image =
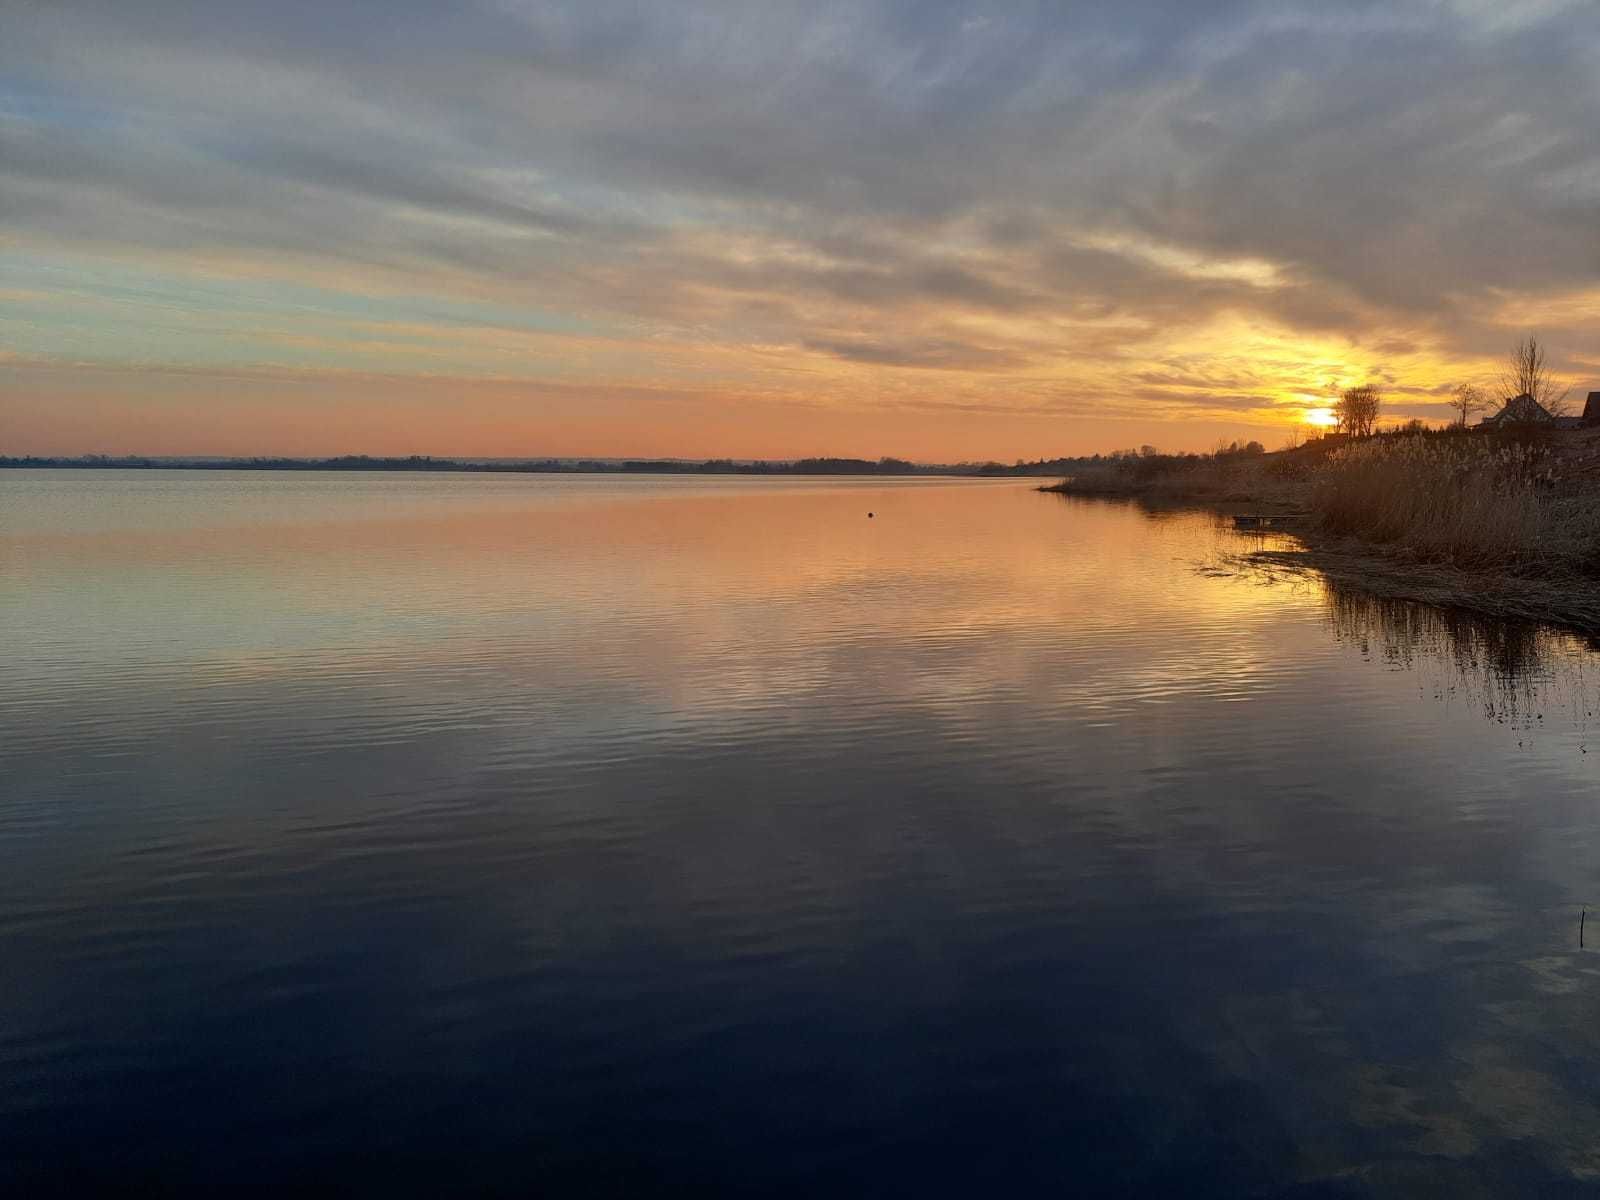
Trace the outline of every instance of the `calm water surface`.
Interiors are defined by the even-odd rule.
[[[1600,660],[1579,641],[1287,581],[1215,576],[1205,566],[1252,543],[1214,520],[1041,495],[1018,482],[11,471],[0,481],[0,1189],[23,1194],[142,1184],[195,1195],[338,1180],[353,1194],[1150,1195],[1582,1195],[1600,1191],[1600,922],[1578,949],[1580,906],[1600,898]]]

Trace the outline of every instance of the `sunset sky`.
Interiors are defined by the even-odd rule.
[[[1152,443],[1175,450],[1251,436],[1273,445],[1345,385],[1379,381],[1391,416],[1447,420],[1446,393],[1459,381],[1491,382],[1511,341],[1536,330],[1575,389],[1600,388],[1600,6],[1593,0],[1120,0],[1116,3],[574,2],[12,0],[0,49],[0,453],[618,455],[791,457],[819,453],[1010,461]]]

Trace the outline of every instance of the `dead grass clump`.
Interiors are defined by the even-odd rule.
[[[1328,532],[1406,548],[1420,558],[1471,568],[1505,568],[1564,559],[1576,567],[1586,551],[1552,522],[1546,499],[1550,480],[1548,454],[1544,447],[1476,439],[1400,437],[1364,441],[1341,448],[1321,467],[1311,493],[1312,510]]]

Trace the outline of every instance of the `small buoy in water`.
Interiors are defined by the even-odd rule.
[[[874,517],[874,513],[869,511],[867,515],[870,520]]]

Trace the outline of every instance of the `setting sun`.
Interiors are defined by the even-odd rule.
[[[1322,428],[1330,428],[1338,425],[1338,418],[1331,408],[1320,407],[1306,410],[1304,420],[1306,424]]]

